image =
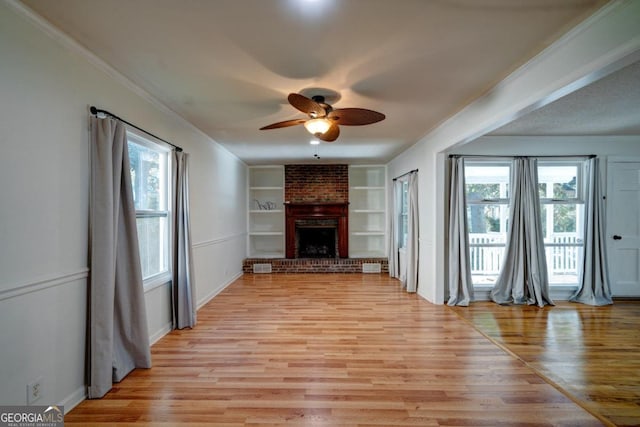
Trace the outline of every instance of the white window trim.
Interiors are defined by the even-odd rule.
[[[577,185],[575,198],[563,199],[540,198],[540,206],[557,204],[561,205],[570,204],[580,205],[585,203],[585,195],[586,189],[584,179],[586,175],[586,170],[587,164],[585,156],[579,156],[577,157],[538,158],[538,168],[546,166],[577,166],[576,187]],[[512,159],[506,160],[496,158],[474,159],[465,160],[465,167],[487,167],[496,166],[501,167],[508,166],[510,170],[512,166]],[[557,283],[549,282],[550,288],[552,294],[552,298],[565,299],[578,287],[579,283]],[[511,202],[511,198],[509,194],[507,198],[466,200],[467,206],[474,205],[488,205],[505,204],[509,206]],[[482,295],[489,292],[493,288],[492,284],[474,284],[474,291]],[[584,245],[563,244],[553,244],[549,245],[545,244],[545,248],[548,246],[580,246],[584,247]],[[509,173],[509,183],[511,179],[511,170]],[[503,246],[501,245],[490,245],[493,246]]]
[[[149,135],[143,133],[137,129],[127,126],[126,134],[127,138],[127,142],[132,142],[152,150],[162,152],[167,155],[166,160],[166,211],[149,211],[152,212],[162,212],[164,215],[152,215],[155,216],[166,216],[167,220],[167,270],[143,279],[143,287],[145,292],[148,292],[166,284],[173,279],[172,268],[172,249],[171,244],[173,231],[171,218],[172,218],[171,204],[172,196],[170,180],[171,180],[172,160],[169,154],[173,149],[170,145]],[[138,218],[138,213],[143,213],[147,211],[136,211],[136,218]]]

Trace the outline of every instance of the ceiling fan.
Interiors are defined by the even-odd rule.
[[[328,142],[336,141],[340,133],[338,125],[356,126],[372,124],[381,121],[386,118],[384,114],[372,110],[357,108],[345,108],[333,109],[333,107],[325,102],[324,96],[318,95],[309,98],[300,94],[294,93],[288,94],[288,100],[291,105],[300,111],[308,115],[308,118],[295,119],[274,123],[260,128],[260,130],[274,129],[303,124],[308,131],[319,139]]]

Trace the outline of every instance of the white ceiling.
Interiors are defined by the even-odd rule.
[[[286,102],[287,93],[326,94],[336,108],[359,107],[383,112],[388,119],[369,126],[341,127],[341,136],[335,143],[322,143],[318,149],[323,162],[366,163],[386,162],[475,99],[604,4],[605,0],[55,0],[22,0],[25,4],[142,88],[249,164],[311,162],[317,149],[309,145],[310,136],[302,126],[266,131],[257,130],[263,125],[304,116]],[[524,123],[501,129],[496,133],[531,131]],[[534,127],[541,130],[544,116],[538,114]],[[568,105],[561,108],[570,111],[576,106]]]
[[[640,135],[640,62],[635,62],[608,76],[603,78],[552,103],[504,126],[492,132],[493,135],[546,136],[625,135]]]

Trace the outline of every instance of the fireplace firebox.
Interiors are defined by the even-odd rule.
[[[296,223],[296,258],[335,258],[337,253],[337,226],[310,225],[310,224],[303,225]]]

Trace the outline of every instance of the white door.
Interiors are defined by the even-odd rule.
[[[632,162],[613,161],[608,163],[607,228],[607,238],[609,270],[613,296],[640,296],[640,161]]]

